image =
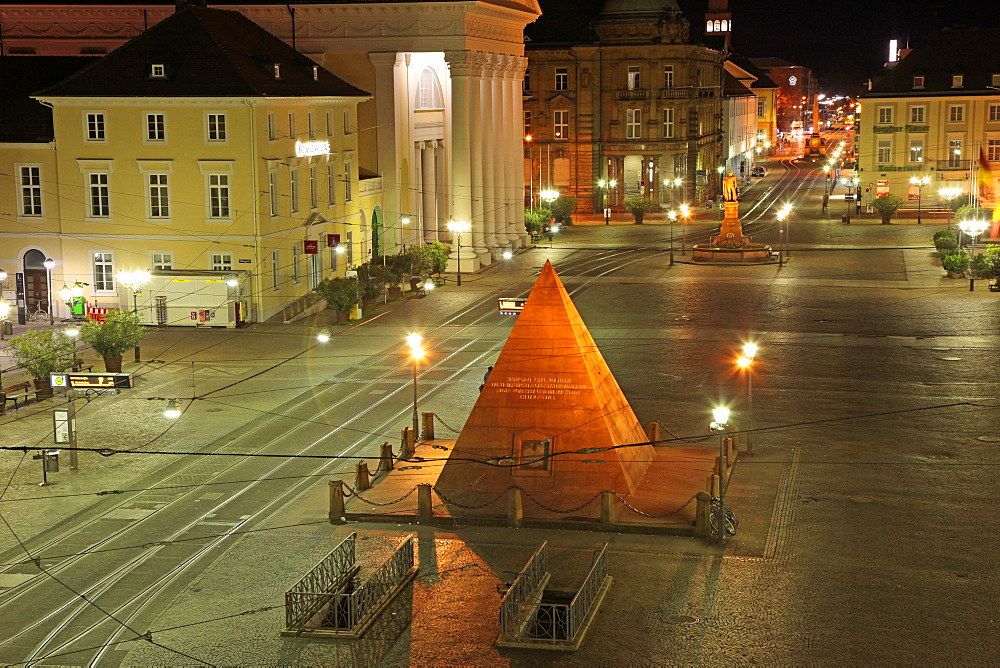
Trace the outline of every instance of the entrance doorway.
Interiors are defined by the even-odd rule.
[[[380,261],[385,251],[383,233],[383,228],[380,214],[380,210],[376,207],[372,214],[371,222],[372,228],[372,252],[373,260],[377,257]]]
[[[25,284],[25,301],[26,311],[29,315],[36,312],[40,309],[45,312],[49,313],[49,289],[47,277],[47,271],[44,266],[45,255],[40,251],[33,249],[26,253],[23,259]]]

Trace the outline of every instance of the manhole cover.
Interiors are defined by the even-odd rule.
[[[962,358],[954,357],[942,357],[941,360],[946,361],[962,361]]]
[[[989,443],[1000,443],[1000,436],[980,436],[976,438],[979,441]]]
[[[674,615],[667,618],[668,622],[686,625],[696,624],[699,620],[696,617],[688,615]]]

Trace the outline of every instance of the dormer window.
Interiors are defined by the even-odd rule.
[[[1000,86],[1000,73],[995,73],[991,74],[991,85],[994,86]]]
[[[150,65],[150,78],[165,78],[165,64],[155,63]]]
[[[280,69],[280,64],[275,63],[274,65],[273,63],[273,74],[275,79],[279,79],[281,78]]]
[[[925,84],[925,76],[913,76],[913,89],[923,89]]]
[[[964,85],[964,75],[952,75],[952,88],[962,88]]]
[[[318,65],[313,65],[312,68],[312,72],[314,82],[319,80],[319,69]]]

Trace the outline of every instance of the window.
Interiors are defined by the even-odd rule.
[[[173,252],[152,252],[150,255],[151,265],[154,270],[172,270],[173,260]]]
[[[288,136],[291,138],[296,138],[296,131],[295,114],[292,112],[288,114]]]
[[[292,245],[292,260],[291,265],[292,281],[296,284],[300,282],[300,268],[299,268],[301,256],[301,252],[298,242]]]
[[[352,194],[351,171],[352,164],[348,161],[345,161],[343,178],[344,184],[345,201],[352,201]]]
[[[639,66],[627,66],[627,88],[631,90],[641,89],[641,71]]]
[[[421,73],[417,83],[417,96],[415,108],[419,109],[443,109],[444,105],[442,93],[436,76],[430,68],[425,68]]]
[[[164,173],[152,174],[147,174],[148,214],[150,218],[169,218],[169,198],[168,175]]]
[[[877,147],[877,165],[886,165],[891,164],[891,139],[879,139]]]
[[[210,269],[216,271],[227,271],[232,270],[233,259],[232,258],[232,253],[225,252],[223,253],[210,253]]]
[[[87,175],[87,180],[89,204],[88,210],[90,218],[105,218],[110,216],[110,207],[109,174],[106,172],[92,172]]]
[[[273,72],[273,76],[276,80],[281,78],[280,63],[272,63]]]
[[[86,129],[85,127],[86,139],[89,142],[106,142],[105,119],[105,114],[102,112],[85,112],[85,119]]]
[[[991,162],[996,162],[1000,161],[1000,139],[988,139],[987,148],[987,159]]]
[[[145,115],[146,123],[146,142],[161,142],[165,141],[165,115],[162,113],[148,113]]]
[[[272,171],[268,173],[269,187],[269,193],[270,215],[273,217],[279,215],[279,176],[277,171]]]
[[[626,139],[637,139],[641,137],[641,109],[626,109]]]
[[[962,88],[964,85],[964,75],[952,75],[952,88]]]
[[[565,91],[569,89],[568,80],[568,67],[555,67],[555,90],[560,91]]]
[[[230,210],[229,175],[221,173],[209,173],[208,178],[209,200],[209,217],[215,219],[228,219],[230,216]]]
[[[766,107],[766,100],[763,98],[757,98],[756,103],[757,101],[757,115],[759,119],[765,117]]]
[[[925,122],[925,106],[915,106],[910,108],[910,123],[917,124],[921,124]]]
[[[292,213],[299,212],[298,170],[292,168],[289,173],[290,185],[290,209]]]
[[[207,138],[209,142],[223,142],[227,141],[226,126],[226,115],[223,113],[209,113],[207,116]]]
[[[892,124],[892,112],[894,110],[890,107],[880,107],[878,110],[878,124]]]
[[[991,74],[991,85],[994,86],[1000,86],[1000,73],[995,73]]]
[[[343,134],[347,135],[351,134],[353,130],[350,121],[350,112],[347,110],[343,110]]]
[[[530,85],[530,68],[526,68],[524,72],[522,83],[522,91],[530,91],[531,86]]]
[[[268,112],[266,116],[266,120],[267,134],[269,140],[272,141],[277,138],[276,123],[275,116],[273,112]]]
[[[310,274],[309,281],[310,289],[315,289],[318,285],[322,277],[321,264],[321,257],[319,253],[309,255]]]
[[[310,207],[315,210],[318,206],[318,195],[317,172],[317,168],[314,166],[309,168],[309,187]]]
[[[553,130],[555,139],[568,139],[569,121],[569,110],[555,110],[553,113]]]
[[[911,139],[909,147],[909,162],[914,163],[921,163],[923,159],[923,155],[924,143],[923,139]]]
[[[39,217],[43,215],[41,181],[40,174],[41,166],[29,166],[23,165],[18,168],[21,207],[20,212],[21,216]]]
[[[346,263],[349,268],[354,262],[354,250],[353,231],[346,231]]]
[[[329,268],[331,272],[336,272],[338,263],[338,255],[336,246],[328,246],[329,262]]]
[[[332,126],[333,127],[332,117],[332,113],[328,111],[325,114],[325,118],[326,134],[329,138],[333,136]]]
[[[951,139],[949,142],[949,167],[956,168],[961,167],[962,149],[963,144],[961,139]]]
[[[523,136],[526,137],[530,136],[532,133],[532,112],[525,110],[523,113]]]
[[[964,105],[949,105],[949,122],[964,122],[964,112],[965,108]]]
[[[666,65],[663,69],[663,88],[672,88],[675,86],[674,69],[673,65]]]
[[[335,194],[335,183],[334,166],[332,163],[328,163],[326,169],[327,193],[328,203],[331,207],[336,203]]]
[[[114,292],[114,279],[113,260],[111,252],[92,252],[92,259],[93,282],[95,292]]]
[[[925,78],[924,76],[913,76],[913,88],[918,89],[924,88],[924,84]]]
[[[310,110],[307,114],[307,130],[309,140],[314,140],[316,138],[314,113]]]
[[[662,126],[663,138],[675,138],[675,109],[671,108],[665,108],[663,111],[663,117]]]
[[[279,290],[280,284],[280,254],[279,250],[275,249],[271,251],[271,281],[272,289],[276,291]]]
[[[155,63],[150,65],[150,78],[165,78],[165,65],[163,64]]]
[[[988,107],[988,121],[1000,121],[1000,104],[989,104]]]

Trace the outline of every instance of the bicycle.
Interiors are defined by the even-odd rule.
[[[735,536],[739,521],[731,507],[725,504],[724,509],[725,514],[726,534]],[[709,521],[712,533],[718,534],[718,519],[719,505],[720,501],[718,497],[712,497],[710,506]]]
[[[49,320],[49,316],[48,312],[44,310],[40,305],[36,310],[28,315],[27,320],[34,322],[44,322]]]

